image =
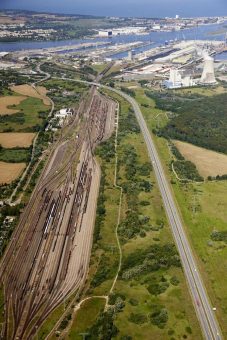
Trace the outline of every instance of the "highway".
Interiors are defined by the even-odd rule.
[[[119,95],[127,100],[132,105],[146,143],[148,151],[156,177],[166,212],[170,225],[181,260],[182,265],[191,295],[195,310],[205,339],[213,339],[218,340],[222,339],[221,331],[217,320],[209,299],[194,256],[189,242],[178,210],[161,162],[154,142],[146,124],[139,106],[136,100],[121,91],[96,83],[91,83],[89,84],[109,90]],[[78,81],[74,79],[67,79],[73,81]]]
[[[157,152],[154,142],[148,129],[140,109],[136,101],[132,98],[122,93],[118,93],[130,102],[133,107],[142,132],[148,149],[149,154],[157,180],[162,197],[166,212],[181,259],[182,264],[191,294],[196,312],[201,325],[202,330],[206,339],[222,339],[219,326],[208,297],[200,274],[188,240],[177,208],[162,165]]]

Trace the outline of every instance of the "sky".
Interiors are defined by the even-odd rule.
[[[0,0],[0,9],[6,8],[11,9],[26,9],[38,11],[44,11],[64,13],[83,14],[115,16],[126,16],[157,17],[174,16],[178,14],[182,16],[204,16],[227,15],[227,0],[37,0]]]

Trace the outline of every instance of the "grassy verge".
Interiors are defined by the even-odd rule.
[[[4,295],[3,288],[1,285],[0,290],[0,326],[4,321]]]
[[[76,296],[77,293],[75,293],[64,302],[66,303],[63,303],[54,310],[47,318],[39,330],[37,334],[37,338],[40,340],[42,340],[46,339],[46,338],[52,330],[56,324],[62,316],[67,308]],[[54,336],[51,338],[55,339],[56,337]],[[75,306],[72,306],[72,312],[74,307]]]

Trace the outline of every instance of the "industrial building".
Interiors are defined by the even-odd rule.
[[[134,50],[130,50],[128,53],[128,59],[129,61],[133,61],[134,60],[135,52]]]
[[[112,37],[113,36],[113,32],[111,31],[99,31],[98,33],[99,37]]]
[[[74,110],[70,108],[66,108],[68,109],[62,109],[58,112],[55,114],[55,118],[58,118],[59,122],[59,126],[62,126],[67,118],[68,118],[74,115]]]
[[[169,79],[164,81],[163,84],[163,86],[169,89],[172,89],[184,87],[191,87],[196,85],[195,81],[189,76],[183,77],[182,76],[180,72],[176,69],[171,69]]]

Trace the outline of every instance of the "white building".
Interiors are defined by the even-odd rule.
[[[99,31],[98,33],[99,37],[112,37],[113,33],[112,31]]]
[[[214,58],[213,58],[206,53],[204,55],[204,61],[203,72],[200,81],[201,84],[208,85],[216,84],[217,83],[215,78],[214,63]]]
[[[68,116],[72,116],[74,112],[73,113],[73,109],[62,109],[58,112],[57,112],[55,116],[59,118],[66,118]]]
[[[69,117],[73,116],[74,112],[74,110],[72,109],[61,109],[60,111],[55,114],[55,118],[58,118],[59,122],[59,126],[62,126],[63,125],[65,120]]]
[[[157,30],[157,31],[161,30],[161,26],[157,24],[155,24],[152,28],[153,30]]]

